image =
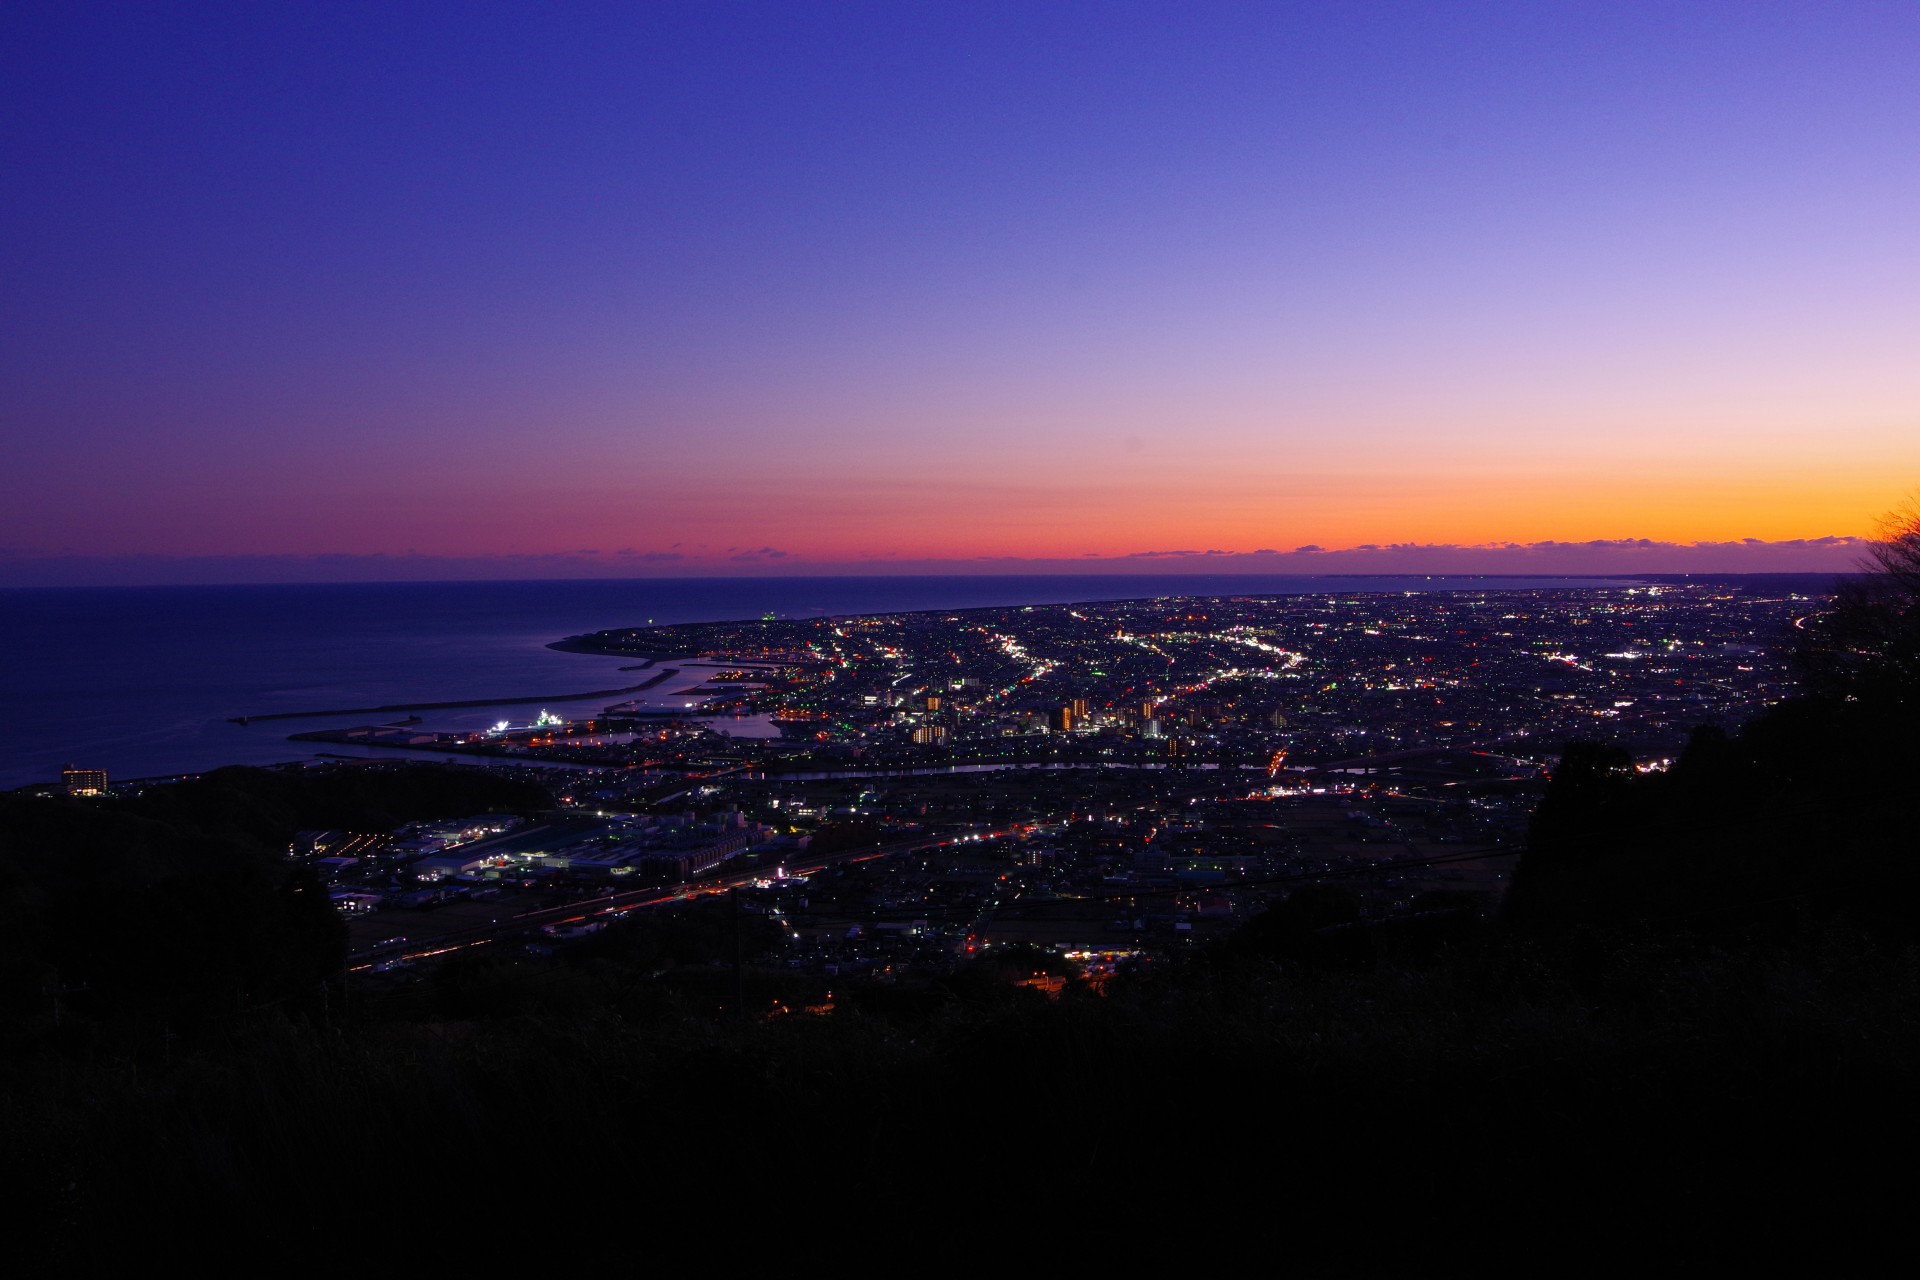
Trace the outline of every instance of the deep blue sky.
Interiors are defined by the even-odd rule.
[[[1920,478],[1920,253],[1920,7],[1909,4],[108,5],[16,3],[3,9],[0,396],[11,461],[0,483],[0,544],[14,558],[408,553],[460,557],[624,551],[691,568],[918,558],[1121,556],[1147,550],[1640,537],[1679,542],[1855,533]]]

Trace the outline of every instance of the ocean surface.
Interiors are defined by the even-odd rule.
[[[628,580],[0,590],[0,789],[55,780],[64,763],[105,769],[118,780],[200,771],[228,764],[263,764],[369,751],[287,741],[288,733],[399,718],[362,715],[234,725],[228,718],[291,711],[499,697],[541,696],[540,705],[422,712],[424,729],[483,727],[505,717],[524,724],[543,706],[561,715],[584,718],[612,699],[551,697],[632,686],[654,673],[619,671],[629,660],[562,653],[544,647],[562,637],[609,627],[778,616],[793,617],[1192,595],[1612,586],[1592,579],[1145,575]],[[674,679],[646,696],[663,700],[688,682]]]

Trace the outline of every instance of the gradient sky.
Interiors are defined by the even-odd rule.
[[[0,580],[95,579],[132,559],[273,567],[329,555],[339,577],[389,575],[371,564],[604,564],[639,573],[893,564],[1004,567],[1168,551],[1463,545],[1645,539],[1638,558],[1591,554],[1591,568],[1661,568],[1644,549],[1705,542],[1751,548],[1741,567],[1802,567],[1920,487],[1920,6],[1889,4],[495,4],[11,3],[0,10],[0,415]]]

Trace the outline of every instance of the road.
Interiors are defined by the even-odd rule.
[[[727,892],[768,876],[766,867],[730,873],[713,879],[671,886],[651,885],[520,913],[475,926],[397,942],[386,942],[350,953],[346,961],[349,972],[365,972],[380,967],[438,957],[549,926],[604,920],[610,924],[631,912],[689,902]],[[912,839],[800,858],[784,864],[787,875],[805,876],[834,865],[863,862],[966,841],[995,839],[1012,833],[1008,831],[970,831],[942,837],[919,836]],[[404,926],[397,912],[386,916],[396,930]]]

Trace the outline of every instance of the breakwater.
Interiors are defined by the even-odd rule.
[[[305,710],[232,717],[230,722],[241,725],[259,722],[306,718],[314,718],[519,705],[608,697],[616,697],[648,691],[680,673],[677,668],[666,668],[638,685],[604,690],[537,695],[396,704],[357,708]]]

